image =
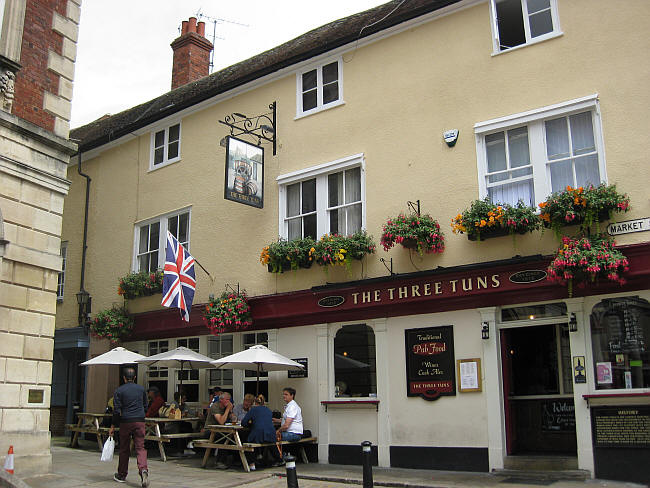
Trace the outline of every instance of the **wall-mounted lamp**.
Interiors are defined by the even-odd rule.
[[[87,323],[91,310],[91,305],[92,299],[90,295],[86,290],[82,288],[76,295],[77,300],[79,307],[79,313],[78,317],[79,325],[86,328]]]
[[[489,339],[489,322],[485,321],[486,322],[482,322],[482,327],[481,331],[482,339],[485,340]]]
[[[577,332],[578,330],[576,314],[571,312],[569,320],[568,325],[569,332]]]

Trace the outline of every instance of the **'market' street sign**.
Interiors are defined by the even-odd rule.
[[[642,218],[644,219],[639,219],[620,222],[614,223],[608,225],[607,230],[608,234],[613,236],[623,234],[646,231],[650,231],[650,218]]]

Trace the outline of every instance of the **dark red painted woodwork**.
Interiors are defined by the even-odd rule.
[[[249,330],[289,327],[319,323],[349,321],[467,309],[490,306],[501,306],[527,302],[567,299],[567,288],[545,280],[528,284],[511,283],[507,277],[518,271],[534,269],[546,270],[551,258],[547,257],[525,262],[485,263],[472,267],[437,269],[410,275],[400,275],[351,283],[344,283],[287,293],[252,297],[250,302],[254,325]],[[133,340],[208,334],[208,330],[203,323],[202,314],[204,304],[193,306],[189,325],[183,322],[175,309],[143,313],[135,316],[136,326]],[[622,251],[629,258],[631,271],[626,275],[627,283],[623,286],[610,282],[602,282],[582,288],[574,287],[573,297],[601,294],[627,292],[650,288],[650,243],[621,246]],[[345,296],[345,302],[340,306],[328,308],[318,306],[318,300],[331,295]],[[476,290],[477,277],[487,277],[489,286],[493,275],[497,275],[500,285]],[[431,284],[431,296],[411,297],[412,286],[418,286],[422,295],[426,282]],[[396,299],[398,287],[409,286],[409,298]],[[472,291],[462,291],[462,279],[472,279]],[[441,282],[442,295],[434,295],[435,282]],[[371,302],[362,303],[363,292],[370,292]],[[456,293],[452,292],[450,280],[458,280]],[[389,288],[394,288],[395,299],[388,300]],[[374,302],[375,290],[379,290],[380,302]],[[353,293],[357,293],[358,304],[354,304]]]

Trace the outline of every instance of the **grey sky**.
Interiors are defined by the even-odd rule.
[[[74,90],[71,127],[78,127],[107,114],[114,114],[160,95],[171,88],[172,52],[170,44],[179,34],[180,22],[200,12],[206,16],[218,19],[215,35],[222,38],[215,41],[215,71],[280,44],[327,22],[353,14],[383,3],[388,0],[329,0],[325,2],[310,0],[245,0],[235,1],[211,0],[84,0],[82,7]],[[206,35],[212,32],[212,23],[205,17]],[[248,25],[242,26],[227,21]]]

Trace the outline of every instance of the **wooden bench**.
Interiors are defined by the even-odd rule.
[[[74,433],[70,443],[70,447],[78,447],[79,433],[88,433],[96,435],[98,445],[100,452],[103,448],[103,438],[108,435],[109,428],[100,426],[100,421],[107,417],[111,418],[111,414],[98,414],[81,412],[77,414],[78,421],[77,424],[65,424],[66,429]]]
[[[279,444],[282,445],[298,445],[300,455],[303,462],[308,465],[309,461],[304,448],[304,444],[316,444],[318,440],[317,437],[306,437],[300,439],[296,441],[280,441]],[[260,448],[261,447],[276,447],[278,443],[243,443],[244,447]]]

